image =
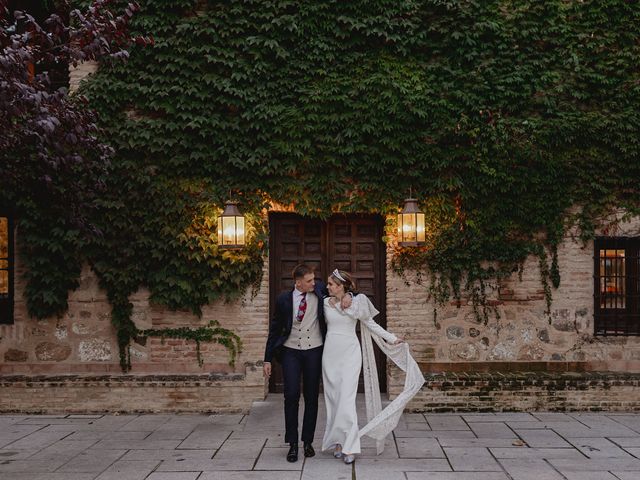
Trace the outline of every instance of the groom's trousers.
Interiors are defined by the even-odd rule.
[[[282,352],[282,360],[284,391],[285,435],[285,443],[298,443],[298,417],[300,394],[300,379],[303,383],[304,411],[301,441],[311,443],[314,437],[318,410],[319,387],[322,369],[322,356],[323,346],[315,348],[306,350],[299,350],[283,347]]]

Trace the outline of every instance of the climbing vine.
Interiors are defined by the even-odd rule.
[[[336,211],[394,213],[411,188],[427,215],[428,235],[426,247],[394,250],[393,263],[398,272],[414,271],[430,277],[430,293],[439,303],[470,297],[480,320],[493,312],[488,293],[505,277],[519,271],[528,255],[538,256],[548,308],[552,289],[560,284],[556,249],[567,227],[577,224],[590,239],[603,212],[615,207],[638,213],[640,166],[640,6],[629,1],[499,0],[490,1],[404,0],[296,2],[285,0],[146,0],[133,23],[138,34],[154,36],[153,46],[132,48],[127,63],[104,62],[82,89],[99,115],[104,139],[116,150],[90,223],[101,233],[87,241],[75,242],[70,226],[62,225],[59,237],[29,235],[24,241],[44,249],[29,266],[30,310],[40,315],[61,311],[83,257],[91,263],[111,301],[125,368],[127,344],[138,332],[132,322],[129,295],[145,284],[154,302],[198,312],[205,303],[234,296],[259,280],[266,243],[263,212],[271,203],[292,204],[300,214],[324,216]],[[212,235],[216,214],[230,193],[238,198],[254,229],[248,249],[234,253],[220,252]],[[65,287],[55,291],[43,285],[53,267],[48,259],[62,249],[70,259],[56,277]]]

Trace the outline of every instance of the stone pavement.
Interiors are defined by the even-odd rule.
[[[270,395],[265,402],[256,402],[248,415],[0,415],[0,480],[325,480],[506,480],[640,480],[640,414],[622,413],[533,413],[405,414],[380,457],[375,457],[372,441],[365,440],[362,453],[354,465],[345,465],[327,453],[318,452],[316,457],[291,464],[285,461],[287,447],[283,442],[283,401],[281,395]],[[321,413],[315,445],[318,450],[325,420]],[[358,399],[362,419],[363,398]]]

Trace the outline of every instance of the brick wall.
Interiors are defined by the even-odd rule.
[[[640,374],[630,374],[606,372],[562,373],[457,373],[427,374],[425,387],[420,391],[407,408],[416,411],[441,412],[470,412],[533,411],[537,410],[552,411],[640,411]]]
[[[120,371],[115,333],[110,321],[110,306],[94,275],[88,267],[83,270],[79,288],[69,296],[69,310],[63,317],[39,321],[29,318],[23,296],[22,265],[17,251],[15,325],[0,326],[0,379],[47,375],[56,379],[53,383],[41,376],[37,389],[17,380],[2,391],[17,399],[14,403],[0,403],[0,408],[13,409],[21,401],[27,408],[56,410],[65,406],[82,412],[82,397],[94,398],[91,410],[132,409],[172,410],[248,408],[252,401],[263,398],[266,386],[260,372],[268,324],[268,261],[258,294],[252,298],[248,292],[235,303],[218,302],[205,307],[201,319],[187,311],[174,312],[150,303],[148,290],[142,289],[132,296],[134,321],[140,328],[188,326],[201,326],[214,319],[241,336],[244,345],[235,367],[229,367],[226,349],[218,345],[202,344],[204,364],[201,368],[195,360],[195,343],[186,341],[149,339],[145,344],[134,343],[131,348],[134,375],[124,376]],[[521,281],[514,275],[492,293],[500,318],[492,317],[487,324],[477,321],[469,305],[437,307],[438,313],[434,318],[434,305],[428,301],[426,287],[409,278],[409,285],[387,268],[387,325],[389,330],[407,339],[415,356],[432,380],[409,405],[414,408],[430,409],[435,404],[463,402],[469,408],[514,408],[555,408],[557,395],[539,394],[535,400],[496,385],[494,394],[481,395],[469,385],[455,385],[466,399],[462,402],[453,389],[438,387],[437,373],[466,371],[476,374],[526,370],[533,365],[545,365],[543,371],[576,374],[586,371],[640,372],[640,340],[632,337],[593,337],[593,244],[582,245],[568,234],[559,249],[562,284],[554,293],[551,314],[547,316],[540,283],[537,259],[527,260]],[[623,387],[634,391],[635,384],[609,384],[605,382],[585,390],[591,406],[597,401],[607,408],[617,408],[611,393]],[[388,365],[389,397],[394,398],[402,388],[403,376],[399,370]],[[149,375],[187,375],[190,379],[169,388],[149,379]],[[572,393],[566,393],[565,408],[580,408],[579,399]],[[618,233],[637,232],[640,223],[637,219]],[[199,375],[220,375],[216,381],[204,385]],[[85,382],[79,379],[106,374],[105,381]],[[113,378],[121,378],[116,395],[112,393]],[[69,375],[68,386],[64,386],[60,375]],[[146,405],[148,395],[158,397]],[[181,400],[180,391],[190,392]],[[67,399],[61,403],[55,400],[57,396]],[[207,394],[197,392],[200,385]]]
[[[252,366],[243,374],[159,375],[128,375],[0,376],[0,411],[5,413],[14,412],[44,413],[135,412],[153,413],[158,412],[237,412],[248,413],[252,400],[264,398],[264,390],[262,386],[262,369]]]
[[[561,286],[553,292],[553,303],[547,316],[537,258],[529,258],[525,264],[521,280],[516,273],[490,293],[491,299],[497,306],[498,318],[492,316],[486,324],[477,320],[470,305],[465,302],[459,307],[453,304],[437,307],[427,299],[427,287],[419,284],[410,276],[408,285],[388,268],[387,278],[387,324],[389,330],[409,340],[415,358],[422,363],[425,371],[434,371],[428,365],[434,365],[443,372],[459,372],[461,364],[474,364],[474,371],[500,371],[507,364],[514,364],[510,371],[525,369],[533,362],[545,362],[550,371],[556,370],[553,365],[583,363],[589,371],[640,372],[640,337],[605,337],[593,335],[593,302],[594,288],[593,241],[584,245],[576,238],[576,232],[569,231],[558,250],[561,279]],[[607,232],[611,236],[639,235],[640,219],[636,218],[617,226],[616,230]],[[397,368],[389,367],[389,391],[392,398],[402,389],[403,375]],[[426,403],[430,401],[425,397],[418,397]],[[438,313],[434,318],[434,306]]]

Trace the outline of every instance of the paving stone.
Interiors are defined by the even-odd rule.
[[[145,431],[141,432],[135,431],[124,431],[122,432],[118,431],[96,430],[83,430],[81,431],[76,431],[69,435],[65,440],[74,441],[80,441],[95,440],[96,442],[100,440],[116,440],[122,442],[126,442],[134,440],[141,440],[146,438],[152,433]]]
[[[271,472],[258,472],[252,471],[250,472],[204,472],[202,475],[198,477],[198,480],[300,480],[300,472],[283,471]]]
[[[520,444],[514,445],[514,442],[523,442],[516,438],[507,438],[509,439],[501,438],[440,438],[439,443],[444,447],[503,447],[507,448],[512,447],[518,449],[522,449],[524,444]]]
[[[617,477],[610,473],[606,472],[567,472],[563,474],[567,480],[619,480]],[[633,480],[637,480],[637,476],[635,476]]]
[[[533,412],[531,415],[541,421],[546,422],[546,421],[553,422],[571,421],[575,421],[574,418],[564,413],[556,412]]]
[[[603,415],[596,415],[577,413],[572,413],[571,416],[575,418],[581,423],[589,427],[594,434],[604,434],[606,435],[592,435],[594,436],[606,436],[613,435],[621,437],[630,437],[637,436],[638,432],[621,423]],[[579,436],[577,435],[568,435],[571,436]],[[587,436],[593,436],[591,435],[584,435]]]
[[[515,439],[518,438],[513,430],[503,423],[472,423],[470,426],[471,430],[480,438],[484,437],[495,438]]]
[[[126,453],[126,450],[96,450],[94,451],[85,451],[75,457],[59,468],[57,471],[60,472],[81,473],[86,472],[102,472]]]
[[[156,460],[147,460],[135,461],[119,460],[113,464],[97,477],[96,480],[143,480],[155,469],[160,462]]]
[[[289,448],[264,448],[261,453],[255,466],[254,470],[279,470],[283,471],[292,470],[301,470],[303,466],[303,460],[306,460],[303,454],[302,448],[299,449],[299,460],[296,462],[289,462],[285,459]]]
[[[505,422],[529,422],[537,420],[532,414],[526,413],[482,413],[480,414],[461,414],[462,418],[468,423]]]
[[[397,441],[397,446],[400,458],[445,458],[444,452],[439,444],[437,439],[429,438],[414,439],[410,438],[399,438]]]
[[[192,472],[221,471],[243,471],[252,470],[256,459],[248,458],[220,459],[209,459],[187,458],[185,459],[177,459],[163,460],[156,470],[162,472]]]
[[[611,473],[616,476],[619,480],[638,480],[640,476],[637,472],[623,472],[615,470],[611,472]]]
[[[396,438],[436,438],[440,439],[455,438],[477,438],[473,432],[469,430],[454,430],[450,431],[440,430],[427,431],[421,430],[394,430],[393,433]]]
[[[522,439],[525,443],[531,447],[551,447],[568,448],[572,446],[554,431],[550,430],[516,430],[516,432]]]
[[[145,480],[196,480],[200,474],[199,472],[152,472]]]
[[[529,459],[504,459],[500,461],[501,464],[511,477],[515,480],[564,480],[564,477],[554,469],[543,459]]]
[[[265,441],[261,439],[241,439],[237,440],[227,439],[216,453],[215,452],[214,458],[218,459],[225,458],[229,459],[232,458],[240,458],[245,457],[257,459],[264,446]]]
[[[95,473],[57,473],[54,472],[50,473],[42,473],[38,474],[34,473],[12,473],[6,474],[0,473],[0,480],[94,480],[96,475]]]
[[[403,421],[406,423],[426,423],[426,419],[424,415],[419,413],[404,413],[401,418],[401,421]]]
[[[42,425],[8,425],[0,431],[0,448],[14,448],[10,447],[12,443],[42,429]]]
[[[13,449],[0,449],[0,462],[7,460],[19,460],[23,459],[28,458],[40,451],[36,449],[25,450]]]
[[[546,429],[550,428],[546,422],[538,421],[516,422],[509,421],[504,423],[509,427],[514,430],[525,429]]]
[[[364,475],[359,478],[369,478],[367,474],[372,474],[376,472],[392,472],[415,471],[452,471],[449,463],[444,459],[400,459],[396,460],[386,459],[365,459],[359,458],[355,463],[357,476]]]
[[[621,457],[632,458],[629,452],[624,450],[612,442],[605,438],[566,438],[571,443],[585,455],[590,458],[607,457]]]
[[[609,440],[618,445],[622,447],[640,447],[640,436],[636,437],[609,437]]]
[[[41,460],[37,461],[28,459],[11,461],[12,460],[5,460],[0,462],[0,473],[5,475],[15,473],[26,473],[33,474],[38,473],[53,472],[69,460],[65,458],[61,458],[56,460]]]
[[[325,480],[329,479],[334,480],[352,480],[353,466],[344,464],[343,462],[338,459],[331,457],[331,459],[322,459],[314,457],[313,459],[305,462],[302,474],[301,480]]]
[[[133,450],[129,451],[123,456],[121,460],[182,460],[189,458],[191,459],[210,460],[216,452],[216,450],[202,450],[204,449],[190,450],[183,449],[181,450]]]
[[[425,417],[432,430],[444,430],[448,431],[455,430],[469,430],[469,426],[467,424],[460,415],[443,415],[427,414]]]
[[[633,458],[606,458],[586,459],[581,460],[561,459],[549,459],[548,462],[552,464],[555,468],[562,472],[593,471],[630,471],[637,472],[637,478],[640,478],[640,460]]]
[[[216,414],[208,416],[208,422],[218,425],[225,425],[230,426],[239,425],[246,416],[241,414],[232,414],[234,415],[227,414],[225,415]]]
[[[584,455],[575,448],[525,448],[489,448],[490,452],[498,459],[518,459],[533,458],[544,459],[551,458],[584,459]]]
[[[229,430],[224,427],[213,425],[200,425],[183,441],[179,445],[177,448],[182,449],[195,449],[199,448],[208,449],[212,448],[216,449],[220,448],[225,440],[232,434],[232,430]]]
[[[510,480],[504,472],[407,472],[406,475],[408,480]]]
[[[40,449],[45,448],[68,436],[69,432],[49,432],[40,430],[23,436],[21,434],[21,438],[7,444],[2,447],[5,448],[10,446],[10,448],[19,449]]]
[[[173,450],[183,443],[180,439],[166,440],[129,440],[125,442],[127,450],[144,450],[148,449],[157,450],[165,449],[169,450]],[[95,444],[92,448],[103,450],[117,450],[122,448],[123,444],[123,440],[105,439]]]
[[[176,440],[174,439],[182,440],[186,439],[192,432],[194,428],[193,426],[189,425],[185,427],[181,427],[172,425],[168,427],[164,426],[154,431],[144,438],[147,440]]]
[[[500,466],[487,448],[473,447],[460,448],[456,447],[445,447],[444,449],[446,456],[450,463],[454,471],[502,471]]]

